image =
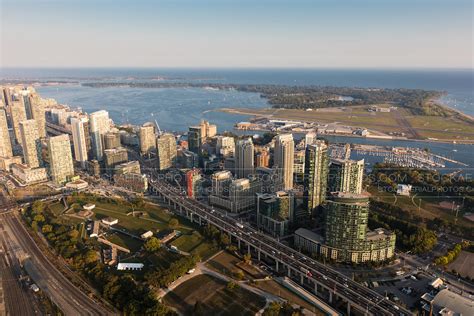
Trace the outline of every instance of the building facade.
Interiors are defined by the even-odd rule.
[[[170,168],[174,166],[176,162],[177,152],[176,139],[174,135],[169,133],[165,133],[158,136],[156,140],[157,148],[157,166],[159,170],[165,170]]]
[[[104,110],[91,113],[89,117],[90,129],[90,133],[92,141],[93,153],[95,158],[99,161],[103,160],[104,143],[103,137],[110,129],[110,121],[108,112]]]
[[[155,128],[153,123],[149,122],[141,126],[139,130],[139,139],[140,153],[143,155],[147,155],[155,151],[156,149],[156,145]]]
[[[5,158],[9,158],[13,156],[13,154],[10,136],[8,128],[8,125],[6,113],[4,108],[0,108],[0,157]]]
[[[235,174],[237,178],[246,178],[248,175],[253,173],[254,169],[254,146],[251,138],[246,139],[238,140],[235,154]]]
[[[73,164],[71,148],[69,136],[65,134],[57,136],[51,137],[47,139],[49,157],[50,167],[50,172],[52,180],[55,184],[60,185],[64,184],[68,179],[70,177],[74,175],[74,171]]]
[[[23,155],[26,164],[31,168],[37,168],[43,165],[41,153],[42,148],[40,138],[38,131],[37,124],[35,120],[28,120],[20,122],[20,132],[22,140]]]
[[[295,145],[292,134],[280,134],[275,137],[274,160],[274,165],[278,167],[281,171],[282,176],[284,184],[284,189],[289,190],[293,188],[293,181],[294,159],[294,147]]]
[[[332,159],[329,167],[328,186],[328,192],[345,192],[357,194],[361,194],[363,187],[364,163],[364,159],[356,161],[348,159]]]
[[[315,213],[321,204],[325,201],[326,195],[329,162],[328,153],[328,147],[326,143],[322,141],[315,141],[313,144],[306,146],[305,157],[304,189],[304,200],[305,208],[307,212],[306,216],[312,216],[316,215]]]
[[[73,142],[74,152],[74,156],[76,161],[80,162],[82,168],[86,168],[86,162],[88,161],[87,136],[85,125],[87,124],[88,120],[85,116],[81,118],[71,118],[71,127]]]

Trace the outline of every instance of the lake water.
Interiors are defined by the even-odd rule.
[[[163,77],[174,80],[198,82],[238,83],[338,86],[398,88],[416,88],[447,91],[447,95],[441,99],[447,105],[474,116],[473,70],[389,70],[273,69],[2,69],[0,74],[1,78],[14,78],[48,80],[60,80],[86,82],[94,81],[148,81]],[[234,115],[212,111],[224,107],[240,107],[259,108],[268,106],[267,102],[257,94],[234,91],[209,90],[197,88],[175,88],[159,89],[114,87],[106,88],[92,88],[73,84],[54,87],[46,86],[37,89],[42,96],[56,99],[61,103],[76,107],[81,107],[88,112],[106,108],[116,123],[126,123],[141,124],[156,118],[162,129],[173,131],[186,131],[188,126],[198,123],[203,118],[217,124],[219,131],[231,130],[235,122],[249,119],[243,115]],[[328,137],[332,141],[412,147],[428,148],[434,152],[474,166],[473,146],[403,141],[392,141],[343,137]]]

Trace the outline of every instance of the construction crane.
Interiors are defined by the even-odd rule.
[[[158,123],[156,119],[154,118],[154,122],[159,136],[160,134],[161,136],[162,132]],[[154,117],[154,114],[155,113],[151,113],[151,116]]]

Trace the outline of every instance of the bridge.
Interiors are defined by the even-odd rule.
[[[348,278],[342,274],[321,263],[316,261],[268,236],[247,225],[238,222],[237,220],[215,211],[208,205],[187,197],[184,193],[163,180],[158,180],[154,172],[150,180],[150,190],[163,199],[175,213],[201,225],[212,224],[222,231],[228,234],[232,242],[236,242],[239,248],[246,247],[247,252],[253,255],[260,261],[262,256],[275,262],[277,272],[285,274],[290,278],[295,280],[304,287],[310,289],[317,296],[334,305],[336,300],[344,302],[347,308],[347,315],[354,313],[366,315],[412,315],[412,312],[403,307],[392,302],[383,296],[360,284]]]

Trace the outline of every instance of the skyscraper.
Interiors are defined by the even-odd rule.
[[[20,122],[27,120],[25,107],[22,105],[24,104],[19,101],[12,101],[12,103],[10,107],[10,110],[14,134],[16,142],[21,145],[22,139],[21,140],[20,126]]]
[[[254,167],[254,146],[251,138],[240,140],[237,143],[235,157],[235,173],[238,178],[246,178],[249,174],[253,173]]]
[[[166,133],[158,136],[156,140],[157,147],[158,169],[160,170],[164,170],[172,167],[176,161],[177,152],[175,135]]]
[[[190,126],[188,132],[188,146],[189,150],[197,154],[200,154],[202,142],[202,137],[203,139],[202,133],[201,126]]]
[[[278,168],[283,179],[284,187],[285,191],[293,188],[293,181],[294,159],[294,142],[292,134],[280,134],[275,137],[274,161],[274,165],[278,166]]]
[[[103,135],[103,140],[104,150],[108,149],[112,149],[116,148],[121,147],[120,135],[118,132],[114,132],[110,131]]]
[[[63,133],[62,135],[51,137],[47,139],[50,167],[50,172],[53,182],[58,185],[62,185],[66,182],[68,178],[74,175],[74,170],[70,143],[69,136]]]
[[[90,132],[92,139],[93,154],[97,160],[101,161],[103,158],[103,153],[104,147],[103,138],[104,134],[108,132],[110,128],[110,121],[108,112],[104,110],[91,113],[89,117],[90,127]]]
[[[320,205],[324,202],[326,195],[328,172],[328,166],[329,162],[328,155],[328,147],[324,141],[315,141],[314,143],[306,147],[305,158],[304,192],[304,197],[305,207],[308,213],[307,215],[315,215],[314,213]]]
[[[74,154],[75,160],[81,163],[82,168],[86,168],[86,162],[88,159],[88,153],[86,139],[87,135],[86,133],[85,124],[87,124],[88,119],[84,117],[82,118],[71,118],[71,126],[72,134],[74,149]]]
[[[22,142],[23,154],[25,162],[30,168],[37,168],[43,165],[41,155],[41,143],[39,135],[36,121],[31,119],[20,122],[20,131]]]
[[[328,185],[328,192],[344,192],[357,194],[361,194],[362,190],[362,186],[364,169],[364,159],[357,161],[346,159],[333,159],[330,164],[329,170]]]
[[[145,155],[150,153],[156,150],[156,146],[155,129],[154,124],[150,122],[149,122],[141,126],[139,130],[139,137],[140,151],[142,155]]]
[[[0,157],[8,158],[13,156],[12,148],[11,143],[8,127],[6,113],[4,108],[0,108]]]

